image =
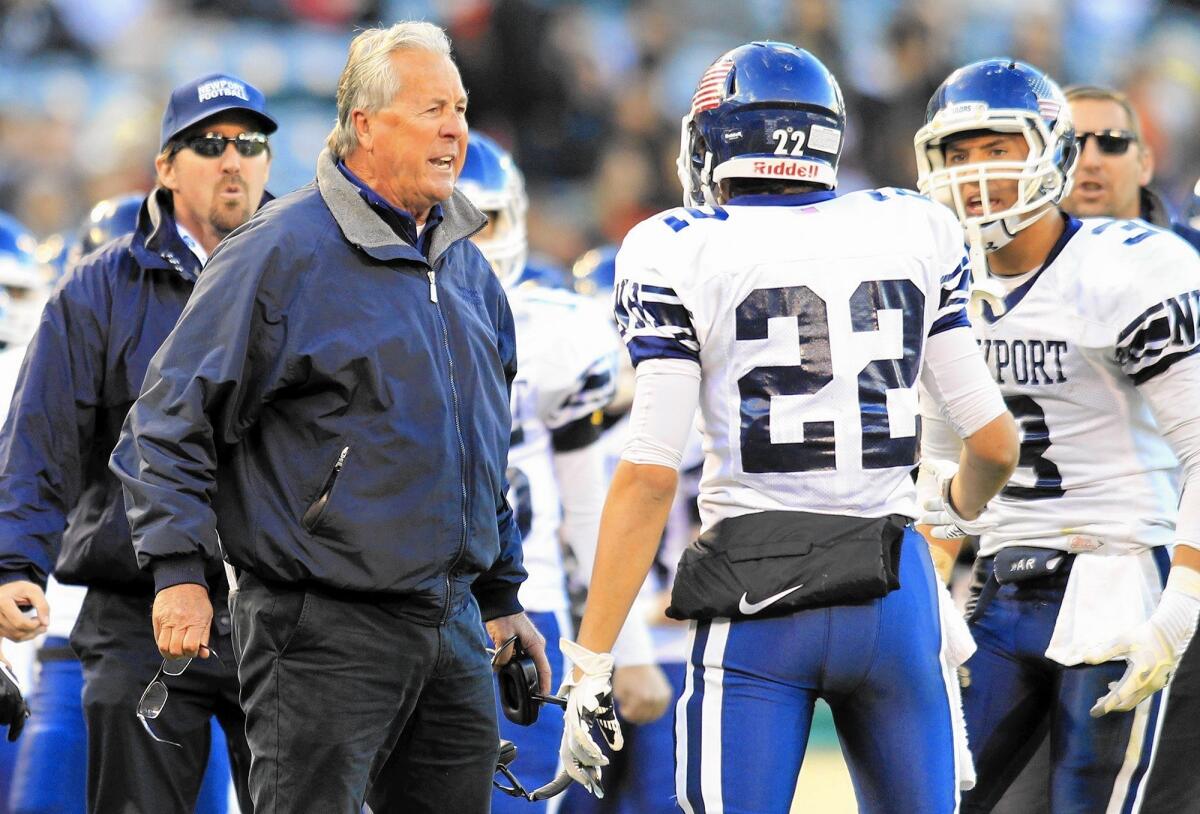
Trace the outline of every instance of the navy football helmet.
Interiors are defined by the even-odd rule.
[[[8,214],[0,212],[0,345],[23,345],[29,341],[36,330],[42,309],[49,295],[50,279],[45,266],[38,261],[36,254],[38,244],[34,236],[24,225]]]
[[[520,288],[569,289],[564,269],[543,257],[527,258],[522,269],[519,273],[511,287]]]
[[[780,42],[753,42],[730,50],[715,61],[702,76],[681,126],[681,146],[677,164],[685,207],[717,204],[717,188],[722,179],[751,178],[806,182],[834,189],[846,122],[843,98],[836,79],[821,62],[805,50]]]
[[[96,204],[80,226],[78,236],[78,255],[82,256],[88,254],[114,238],[133,232],[136,227],[138,214],[145,196],[140,193],[129,193],[104,200]]]
[[[526,264],[528,249],[526,223],[528,203],[523,176],[508,153],[489,137],[477,131],[471,131],[465,161],[457,182],[458,187],[489,219],[489,225],[472,239],[480,249],[505,287],[517,285]]]
[[[588,251],[574,262],[572,269],[572,285],[577,294],[590,297],[611,297],[615,282],[617,246],[606,245]]]
[[[927,108],[926,123],[914,137],[920,191],[954,209],[971,243],[979,242],[987,252],[997,250],[1051,209],[1069,193],[1078,154],[1068,103],[1058,85],[1041,71],[1029,65],[1007,59],[992,59],[973,63],[953,72],[934,93]],[[947,167],[944,160],[944,145],[956,136],[981,132],[1022,134],[1030,150],[1023,160],[978,162]],[[1017,181],[1017,200],[1011,207],[992,211],[986,184],[996,180]],[[963,183],[979,184],[983,213],[968,214],[961,190]]]

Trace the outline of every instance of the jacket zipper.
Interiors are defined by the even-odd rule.
[[[331,497],[334,487],[346,460],[350,447],[348,445],[343,447],[318,497],[305,511],[301,521],[304,527],[311,532],[319,521]]]
[[[450,388],[452,397],[452,409],[460,456],[461,519],[462,523],[460,541],[457,551],[446,572],[444,579],[446,587],[446,602],[442,618],[442,624],[446,623],[450,610],[450,602],[452,589],[451,576],[462,556],[465,550],[468,527],[467,508],[468,498],[466,484],[466,453],[460,418],[459,402],[454,373],[454,361],[449,342],[447,322],[441,310],[437,294],[435,271],[431,269],[428,273],[430,284],[430,298],[436,309],[443,336],[443,343],[448,363]]]

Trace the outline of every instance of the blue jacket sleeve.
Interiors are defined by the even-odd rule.
[[[527,577],[523,562],[521,536],[512,510],[507,500],[508,483],[505,477],[502,489],[496,496],[500,553],[490,569],[475,580],[472,587],[484,621],[521,612],[523,609],[518,599],[519,586]],[[499,307],[497,340],[505,370],[506,382],[511,398],[511,387],[517,373],[515,326],[511,311],[502,290],[497,284]],[[501,469],[505,468],[506,461],[500,461]]]
[[[253,223],[226,238],[210,260],[176,326],[151,361],[139,397],[127,416],[109,466],[121,481],[138,565],[153,572],[157,591],[183,582],[205,585],[205,559],[220,557],[212,499],[215,493],[218,449],[234,444],[254,420],[263,395],[277,379],[277,361],[282,348],[283,321],[263,293],[263,280],[269,277],[276,253],[269,238],[255,239]]]
[[[90,452],[103,378],[111,297],[102,268],[85,267],[72,271],[46,304],[36,333],[27,349],[4,426],[0,433],[0,583],[27,579],[44,585],[56,562],[68,516],[81,495],[83,469]]]

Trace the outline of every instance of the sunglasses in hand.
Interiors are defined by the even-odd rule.
[[[161,714],[168,697],[168,689],[164,680],[164,676],[172,677],[181,675],[191,663],[192,657],[169,658],[164,658],[156,674],[143,693],[137,705],[136,712],[137,717],[148,734],[157,742],[182,748],[181,744],[162,738],[155,734],[148,722],[155,719]],[[208,653],[221,659],[215,650],[207,646]]]

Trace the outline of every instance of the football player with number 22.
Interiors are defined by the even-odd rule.
[[[676,487],[677,472],[696,406],[702,413],[706,459],[700,486],[701,535],[681,556],[668,615],[690,623],[690,657],[683,695],[676,708],[676,791],[684,812],[789,812],[817,697],[830,704],[862,812],[952,812],[970,772],[962,747],[950,614],[923,540],[905,525],[916,516],[917,383],[941,395],[966,443],[949,493],[962,521],[972,520],[1007,480],[1017,461],[1016,428],[976,348],[965,310],[969,290],[960,228],[946,208],[910,192],[886,188],[836,196],[837,166],[845,135],[845,109],[836,80],[814,56],[791,45],[756,41],[725,53],[704,72],[682,126],[679,166],[685,205],[648,219],[630,231],[617,257],[614,310],[637,374],[630,433],[604,507],[592,587],[577,642],[563,646],[573,659],[562,749],[566,769],[583,785],[598,786],[605,760],[591,734],[594,722],[611,744],[621,742],[610,700],[611,647],[654,557]]]

